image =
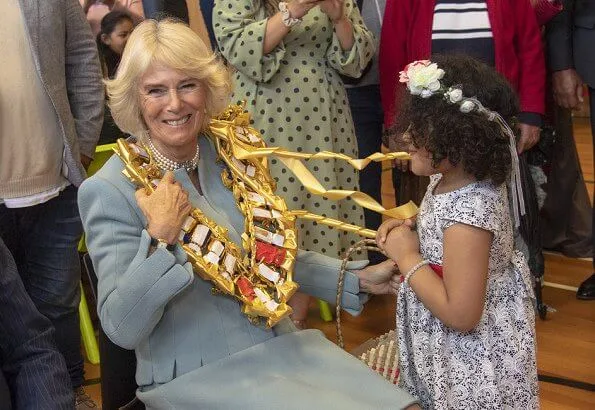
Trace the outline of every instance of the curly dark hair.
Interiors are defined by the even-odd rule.
[[[394,129],[398,145],[405,144],[401,136],[408,129],[414,146],[426,148],[432,155],[432,163],[435,168],[445,158],[455,166],[462,162],[464,170],[479,180],[490,179],[494,184],[499,185],[506,181],[511,169],[511,157],[508,138],[496,122],[488,120],[486,116],[477,112],[463,113],[459,110],[459,105],[447,103],[441,92],[428,98],[412,95],[406,90],[400,92],[399,110]],[[475,97],[488,109],[499,113],[508,124],[512,126],[519,109],[517,96],[505,78],[501,76],[488,66],[470,57],[462,55],[435,55],[430,59],[446,72],[440,84],[446,89],[452,86],[460,86],[464,97]]]

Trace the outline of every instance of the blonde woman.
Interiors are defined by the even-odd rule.
[[[183,409],[256,409],[278,407],[289,409],[316,408],[404,408],[413,404],[414,399],[377,376],[358,361],[329,342],[316,330],[298,332],[287,319],[271,329],[254,325],[242,315],[240,304],[234,299],[212,293],[212,284],[195,276],[186,254],[177,239],[192,206],[198,208],[209,218],[228,232],[229,240],[241,246],[245,222],[232,192],[223,185],[217,148],[203,135],[210,118],[227,106],[230,85],[227,71],[192,30],[182,23],[147,20],[138,26],[129,39],[115,79],[106,82],[114,120],[122,130],[135,136],[152,155],[153,161],[165,174],[151,195],[136,189],[122,173],[125,164],[117,157],[112,157],[100,171],[86,181],[80,189],[79,204],[89,250],[98,279],[98,312],[104,332],[118,346],[135,350],[137,359],[136,380],[139,386],[137,397],[150,409],[170,408]],[[317,297],[334,298],[340,261],[311,252],[298,252],[293,278]],[[391,262],[348,273],[343,301],[354,313],[361,309],[362,291],[389,292],[394,273]],[[349,268],[361,268],[365,263],[352,263]]]

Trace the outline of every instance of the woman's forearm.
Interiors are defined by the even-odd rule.
[[[290,28],[285,25],[282,20],[281,12],[279,12],[274,15],[268,19],[266,27],[265,36],[263,44],[263,54],[267,54],[271,52],[280,44],[283,39],[289,32]]]
[[[333,22],[335,33],[338,39],[340,44],[343,51],[351,50],[354,44],[355,40],[353,30],[353,26],[351,22],[347,16],[344,16],[335,22]]]

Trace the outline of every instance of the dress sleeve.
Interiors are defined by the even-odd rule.
[[[87,246],[98,278],[98,314],[105,333],[116,344],[127,349],[133,349],[150,334],[161,318],[166,304],[193,281],[192,269],[178,244],[173,254],[162,248],[157,249],[149,256],[150,237],[136,213],[127,201],[123,193],[107,180],[95,176],[87,180],[81,185],[78,196],[81,218],[85,229]]]
[[[502,206],[502,201],[498,201],[498,196],[497,191],[492,192],[480,187],[465,192],[452,201],[447,204],[443,204],[440,211],[443,231],[455,224],[460,223],[480,228],[495,233],[500,231],[498,217],[501,213],[498,208]]]
[[[221,53],[234,68],[253,80],[259,82],[269,81],[278,71],[282,60],[285,54],[285,47],[283,41],[272,51],[267,54],[262,53],[268,18],[258,19],[259,11],[257,4],[252,0],[216,0],[213,11],[213,24],[215,36]]]
[[[376,40],[374,36],[365,25],[360,14],[359,10],[354,4],[353,0],[345,0],[345,12],[352,24],[354,36],[354,44],[350,50],[342,50],[339,40],[335,32],[333,32],[332,41],[327,51],[326,57],[330,65],[341,74],[351,77],[359,78],[369,62],[373,57],[376,51]]]

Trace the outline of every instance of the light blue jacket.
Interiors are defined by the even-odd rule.
[[[122,174],[123,164],[115,154],[101,170],[83,183],[79,190],[79,207],[86,234],[87,246],[98,277],[98,312],[104,332],[115,344],[137,351],[137,383],[141,388],[168,382],[195,369],[251,347],[276,336],[275,329],[266,329],[252,325],[240,311],[240,304],[232,298],[211,294],[212,284],[195,276],[182,248],[178,245],[173,253],[159,248],[149,257],[150,237],[145,229],[146,219],[136,203],[134,185]],[[203,197],[198,193],[184,170],[175,171],[175,177],[188,192],[192,204],[229,231],[230,238],[238,244],[244,228],[244,217],[237,208],[232,193],[223,186],[221,179],[222,165],[216,162],[217,154],[208,137],[199,137],[201,159],[198,171]],[[294,278],[301,286],[302,291],[329,301],[335,300],[340,261],[312,252],[299,251]],[[347,273],[342,305],[353,313],[360,312],[365,294],[359,294],[358,278],[351,273]],[[348,267],[355,269],[363,267],[366,262],[353,263]]]

